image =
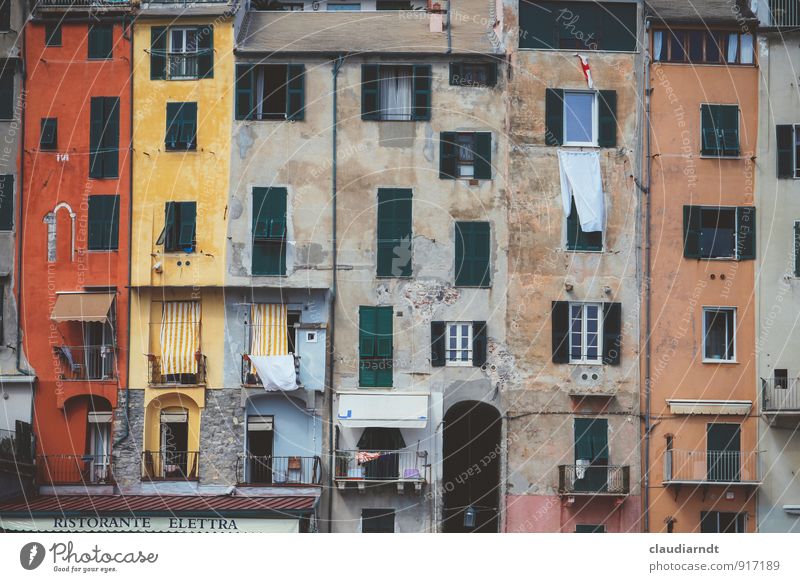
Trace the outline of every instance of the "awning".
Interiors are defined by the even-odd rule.
[[[346,392],[339,392],[338,420],[342,426],[352,428],[378,427],[399,428],[423,428],[427,425],[428,417],[428,393],[412,392],[360,392],[356,393]]]
[[[119,532],[192,533],[204,532],[273,533],[299,533],[299,519],[293,519],[218,517],[175,517],[149,516],[145,513],[141,517],[129,516],[107,515],[64,517],[23,517],[7,519],[0,517],[0,527],[8,531],[23,532],[89,532],[104,533]]]
[[[51,320],[57,322],[75,321],[80,322],[103,322],[107,321],[110,308],[115,295],[111,293],[71,293],[67,294],[59,294],[51,315]]]
[[[87,421],[90,423],[110,423],[112,420],[112,412],[89,412]]]
[[[668,399],[667,402],[670,407],[671,414],[692,415],[747,415],[752,407],[752,401],[746,400],[714,400],[692,399]]]

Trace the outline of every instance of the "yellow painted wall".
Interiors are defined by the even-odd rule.
[[[187,18],[173,19],[149,19],[137,25],[134,31],[134,107],[133,196],[132,285],[179,286],[223,285],[224,275],[234,72],[232,20],[223,18],[214,18],[214,61],[213,78],[194,80],[150,80],[150,34],[152,26],[199,25],[212,23],[212,18]],[[197,248],[195,253],[163,253],[163,247],[155,243],[164,226],[164,210],[166,201],[197,201]],[[166,106],[167,102],[198,102],[197,150],[190,152],[167,152],[164,147],[166,127]],[[164,273],[156,273],[153,268],[160,261]]]

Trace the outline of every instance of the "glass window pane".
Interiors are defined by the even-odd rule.
[[[728,36],[728,41],[727,54],[726,59],[728,63],[733,63],[737,62],[738,50],[738,33],[730,33]]]
[[[565,93],[564,113],[566,136],[566,142],[587,143],[593,143],[594,139],[593,133],[593,127],[594,123],[593,114],[594,103],[595,97],[593,93]]]
[[[693,31],[689,33],[689,58],[690,62],[698,63],[703,61],[703,39],[704,35],[702,31]]]
[[[740,36],[740,49],[741,53],[740,58],[740,62],[743,64],[753,64],[753,39],[752,35],[748,34],[744,34]]]
[[[681,62],[685,61],[686,55],[685,51],[686,35],[682,32],[675,32],[670,35],[670,62]]]
[[[735,256],[735,235],[736,231],[735,218],[735,209],[703,209],[701,216],[701,230],[700,234],[701,254],[704,258],[722,258]]]
[[[721,36],[710,33],[705,33],[705,48],[706,52],[705,61],[711,63],[716,63],[720,62],[720,46],[718,43]]]

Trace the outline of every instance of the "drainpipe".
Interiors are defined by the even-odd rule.
[[[327,532],[332,534],[332,507],[334,499],[334,484],[333,480],[335,459],[334,442],[334,431],[333,382],[335,366],[335,351],[334,347],[335,333],[335,306],[337,294],[337,270],[338,266],[337,253],[337,130],[338,118],[337,114],[338,100],[338,75],[344,60],[343,56],[339,55],[334,62],[332,72],[333,89],[332,112],[332,171],[331,180],[332,202],[332,272],[329,337],[329,377],[330,387],[328,403],[329,425],[329,460],[328,489],[330,493],[327,512]]]
[[[447,54],[452,54],[452,44],[451,21],[451,8],[452,0],[448,0],[447,7],[446,30],[447,28]]]
[[[644,56],[645,106],[644,127],[646,131],[645,144],[645,155],[646,183],[641,188],[645,198],[644,213],[644,249],[645,253],[643,281],[645,321],[645,363],[644,377],[645,399],[644,455],[645,453],[643,479],[644,493],[643,526],[644,532],[649,533],[650,472],[651,398],[651,285],[650,281],[651,273],[651,198],[650,194],[651,182],[651,131],[650,122],[651,102],[650,53],[647,49]],[[650,24],[649,18],[645,24],[645,30],[649,32]]]

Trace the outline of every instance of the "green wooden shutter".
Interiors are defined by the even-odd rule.
[[[380,120],[379,72],[379,65],[362,65],[361,106],[361,116],[363,120]]]
[[[198,78],[213,78],[214,58],[214,45],[213,41],[214,33],[214,29],[213,25],[206,25],[197,29],[198,69]]]
[[[113,55],[113,25],[101,24],[90,24],[88,31],[88,59],[110,59]]]
[[[166,119],[165,148],[168,150],[174,150],[179,149],[179,144],[181,124],[181,103],[175,103],[166,103]]]
[[[457,170],[456,166],[457,156],[456,132],[440,132],[440,166],[439,179],[456,179]]]
[[[446,324],[442,321],[431,321],[431,365],[434,367],[441,367],[445,365],[446,361]]]
[[[100,97],[92,97],[90,103],[90,168],[89,175],[93,178],[103,178],[103,160],[102,145],[105,121],[104,110],[104,98]]]
[[[620,365],[621,359],[622,326],[621,317],[621,303],[603,303],[603,324],[602,328],[603,346],[603,363],[607,365]]]
[[[638,20],[636,3],[604,3],[599,11],[602,16],[594,21],[594,27],[602,27],[602,33],[598,42],[598,49],[606,51],[635,51],[637,43],[637,26]],[[584,31],[584,35],[592,31]],[[566,26],[562,21],[562,26]]]
[[[101,143],[101,147],[103,151],[102,158],[102,173],[104,178],[113,178],[118,177],[120,129],[119,110],[119,97],[105,97],[103,105],[104,113],[103,133]]]
[[[719,107],[715,105],[701,104],[701,141],[702,145],[701,150],[701,155],[707,155],[714,156],[722,154],[722,142],[718,138],[719,120],[720,116]]]
[[[598,102],[599,110],[599,128],[598,145],[601,147],[616,147],[616,131],[617,127],[616,112],[616,105],[617,99],[616,92],[612,90],[600,90]]]
[[[592,419],[576,418],[574,421],[574,457],[576,461],[580,459],[587,460],[593,459],[593,454],[591,433]]]
[[[167,51],[167,27],[151,27],[150,62],[150,76],[151,80],[157,80],[166,79]]]
[[[301,64],[292,64],[287,66],[287,95],[286,99],[287,105],[287,119],[298,121],[304,119],[304,101],[305,89],[304,85],[305,70],[305,66]]]
[[[14,223],[14,176],[9,174],[4,175],[0,175],[0,231],[12,231]]]
[[[746,206],[736,208],[737,238],[737,258],[740,260],[754,260],[756,257],[756,207]]]
[[[452,86],[458,86],[462,85],[462,68],[461,63],[457,63],[451,62],[449,65],[449,84]]]
[[[164,239],[165,252],[171,252],[176,251],[178,247],[177,242],[178,238],[177,233],[177,203],[173,202],[167,202],[165,205],[165,216]]]
[[[595,418],[590,419],[584,418],[576,418],[574,426],[575,460],[582,459],[589,460],[594,463],[599,464],[604,462],[607,463],[610,458],[608,443],[608,423],[607,419]]]
[[[411,277],[412,263],[412,191],[408,189],[378,189],[377,238],[377,276],[382,277]]]
[[[236,64],[235,95],[235,119],[240,120],[251,119],[255,108],[254,100],[255,98],[255,66]]]
[[[431,87],[432,81],[430,65],[413,65],[413,120],[431,120]]]
[[[119,195],[94,195],[89,197],[88,220],[88,250],[116,250],[118,246]]]
[[[197,147],[197,102],[182,103],[180,109],[181,113],[180,132],[180,143],[185,144],[185,148],[189,150],[195,150]]]
[[[697,259],[701,258],[700,245],[701,215],[701,207],[685,205],[683,208],[683,223],[684,245],[684,257]]]
[[[491,140],[492,134],[489,132],[477,132],[475,135],[474,170],[474,179],[480,179],[491,180],[492,175],[491,156],[491,151],[492,147]]]
[[[267,188],[263,187],[253,188],[252,235],[252,274],[257,275],[265,275],[282,276],[286,274],[286,246],[285,242],[287,217],[287,200],[288,194],[286,188],[280,187]]]
[[[718,107],[719,115],[719,129],[718,134],[720,135],[722,154],[726,156],[738,156],[740,148],[739,139],[739,108],[735,105],[727,105]]]
[[[11,30],[11,0],[0,0],[0,32],[7,32]]]
[[[794,127],[791,125],[776,125],[777,154],[777,178],[794,178],[794,154],[793,150],[794,132]]]
[[[488,222],[456,222],[455,227],[455,286],[490,287],[490,226]]]
[[[376,370],[372,359],[376,354],[377,315],[375,307],[361,306],[359,310],[359,356],[360,360],[359,371],[359,386],[372,387],[376,386]]]
[[[519,5],[519,47],[525,49],[549,49],[558,48],[557,37],[558,30],[562,25],[556,22],[558,12],[557,7],[541,2],[521,1]]]
[[[56,46],[62,46],[62,36],[61,23],[60,22],[49,22],[45,23],[45,46],[51,47]]]
[[[485,321],[474,321],[472,324],[473,342],[472,349],[472,365],[475,367],[481,367],[486,363],[487,359],[488,338],[487,337],[487,325]]]
[[[551,328],[552,350],[552,363],[569,363],[569,338],[568,338],[570,323],[569,302],[565,301],[553,301],[551,304]]]
[[[15,100],[15,74],[13,68],[7,64],[4,70],[0,74],[0,119],[9,120],[14,118]]]
[[[181,202],[179,209],[179,220],[178,245],[183,252],[194,252],[196,229],[196,202]]]
[[[40,124],[40,141],[39,148],[42,150],[55,150],[57,147],[57,118],[42,118]]]
[[[794,277],[800,277],[800,222],[795,222],[794,225]]]
[[[546,89],[545,102],[545,144],[552,146],[562,145],[563,141],[563,121],[564,93],[563,89]]]
[[[382,359],[377,368],[376,373],[376,387],[391,387],[393,383],[393,307],[377,307],[376,322],[377,327],[376,332],[376,355]]]

